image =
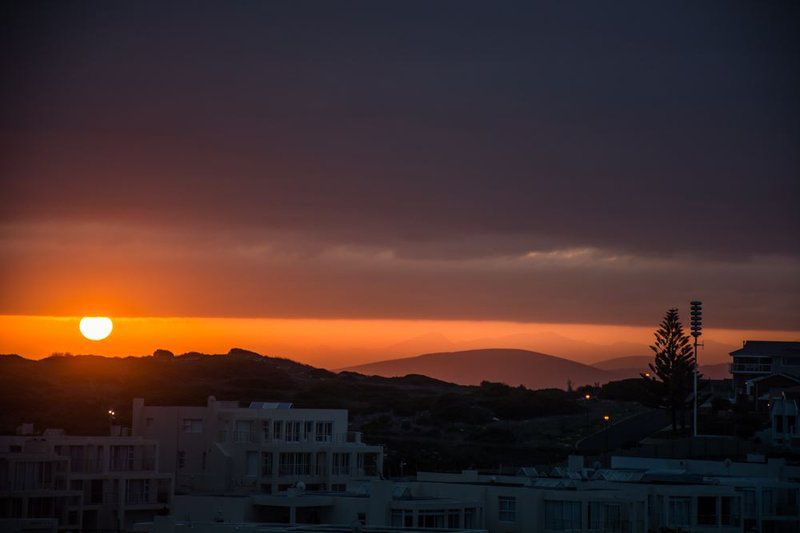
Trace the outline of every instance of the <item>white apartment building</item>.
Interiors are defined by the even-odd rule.
[[[102,530],[127,531],[133,523],[151,520],[156,513],[168,514],[172,499],[172,475],[158,472],[158,443],[153,440],[127,436],[70,436],[59,430],[46,430],[43,435],[0,436],[0,522],[1,528],[27,530],[25,526],[35,519],[55,519],[58,531],[97,531]]]
[[[132,435],[158,440],[160,444],[159,464],[162,472],[172,473],[176,480],[176,491],[180,493],[210,491],[238,494],[258,493],[263,495],[283,493],[301,481],[309,491],[343,491],[349,481],[357,479],[375,479],[381,476],[383,465],[383,451],[381,446],[371,446],[362,442],[360,433],[348,431],[348,414],[346,410],[318,409],[296,409],[287,403],[254,402],[244,408],[234,401],[219,401],[209,396],[206,406],[148,406],[142,398],[133,401]]]
[[[798,495],[800,488],[800,470],[781,459],[746,463],[613,457],[609,468],[585,467],[583,457],[572,457],[566,466],[546,472],[523,468],[516,476],[485,475],[472,470],[459,473],[419,473],[414,480],[351,482],[346,492],[312,491],[299,488],[272,495],[177,495],[172,516],[155,524],[139,526],[141,531],[178,531],[189,528],[210,533],[255,529],[254,524],[263,524],[264,530],[297,527],[299,531],[333,531],[356,523],[374,531],[427,529],[446,531],[487,531],[493,533],[579,532],[586,533],[644,533],[652,531],[680,531],[685,533],[796,532],[800,526]]]

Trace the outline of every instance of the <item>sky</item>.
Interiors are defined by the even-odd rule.
[[[22,2],[5,4],[0,18],[0,350],[38,357],[56,351],[145,353],[172,344],[199,351],[223,346],[283,347],[290,354],[333,367],[345,361],[384,358],[386,347],[412,339],[448,338],[448,343],[554,331],[575,341],[595,335],[600,344],[625,341],[621,328],[652,331],[665,309],[703,299],[709,328],[739,333],[739,337],[800,339],[800,7],[795,2]],[[105,315],[139,324],[137,341],[86,346],[60,334],[56,318]],[[723,334],[719,342],[738,345],[737,333]],[[206,340],[204,327],[221,333],[216,341]]]

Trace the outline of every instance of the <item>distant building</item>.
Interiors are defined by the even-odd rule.
[[[772,446],[789,449],[796,451],[800,451],[800,421],[797,400],[789,398],[785,396],[773,399],[770,404],[770,427],[758,435]]]
[[[348,414],[346,410],[324,409],[294,409],[291,403],[254,402],[244,408],[234,401],[219,401],[209,396],[206,406],[147,406],[141,398],[133,401],[132,435],[159,440],[160,446],[160,467],[163,472],[175,474],[177,492],[217,491],[230,494],[243,493],[275,494],[284,492],[301,482],[309,490],[343,490],[348,482],[357,479],[375,479],[380,477],[383,469],[383,447],[362,443],[360,432],[348,432]]]
[[[172,475],[158,472],[158,443],[153,440],[127,436],[69,436],[58,430],[46,430],[43,435],[0,436],[0,531],[18,531],[41,530],[35,525],[49,518],[57,531],[125,531],[135,522],[150,521],[156,513],[168,514],[172,498]],[[27,434],[33,429],[30,425],[23,425],[21,429]]]
[[[753,390],[748,390],[748,382],[773,375],[783,375],[789,379],[794,378],[800,379],[800,342],[768,341],[756,341],[748,340],[744,342],[743,347],[730,353],[732,360],[730,368],[733,377],[734,397],[748,396],[752,397]]]

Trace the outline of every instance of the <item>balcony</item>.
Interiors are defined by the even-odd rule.
[[[136,491],[132,492],[127,492],[126,497],[125,503],[131,505],[140,505],[147,504],[151,503],[148,492],[143,491]]]
[[[361,432],[349,431],[350,432],[340,433],[334,434],[332,439],[326,442],[336,443],[341,444],[345,443],[356,444],[362,444],[362,439],[361,441],[362,434]]]
[[[771,363],[733,363],[729,365],[731,373],[763,373],[767,374],[772,372],[772,367]]]
[[[325,475],[326,471],[325,465],[318,465],[304,464],[291,465],[280,465],[279,467],[278,476],[321,476]]]
[[[233,434],[234,442],[239,443],[258,443],[258,433],[251,431],[234,431]]]

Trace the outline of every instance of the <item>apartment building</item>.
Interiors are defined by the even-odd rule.
[[[768,385],[763,382],[759,392],[759,386],[754,387],[753,383],[757,384],[767,378],[777,382],[774,386],[796,386],[800,381],[800,342],[768,341],[760,341],[746,340],[741,348],[730,353],[732,360],[730,370],[733,377],[734,397],[749,396],[753,399],[757,399],[761,394],[769,391],[764,387]]]
[[[274,495],[188,495],[175,497],[175,513],[169,520],[175,532],[188,524],[212,533],[227,531],[232,523],[247,531],[247,524],[274,524],[320,531],[355,524],[378,531],[382,528],[449,530],[484,530],[492,533],[575,532],[645,533],[650,531],[715,532],[787,532],[799,530],[798,495],[800,488],[800,468],[787,465],[784,459],[764,461],[756,457],[753,462],[671,460],[631,457],[612,457],[609,467],[587,466],[583,457],[571,457],[566,466],[555,468],[523,469],[515,476],[483,474],[473,470],[456,473],[419,473],[414,480],[378,480],[349,482],[346,492],[312,491],[299,487]],[[166,525],[152,526],[154,532]]]
[[[127,531],[135,522],[150,521],[156,513],[167,514],[171,505],[172,493],[172,475],[158,472],[158,443],[152,440],[128,436],[70,436],[59,430],[47,430],[41,435],[0,436],[0,519],[19,524],[34,519],[55,519],[58,531],[97,531],[102,530]]]
[[[800,532],[800,466],[789,465],[785,459],[778,458],[766,460],[756,455],[751,462],[713,461],[624,457],[612,457],[611,467],[619,470],[680,472],[684,475],[699,477],[707,484],[731,488],[741,497],[741,521],[744,532]],[[726,512],[727,508],[724,502],[716,502],[716,509],[709,500],[702,500],[696,494],[694,512],[698,523],[702,525],[704,516],[711,516],[712,512],[720,516]]]
[[[133,401],[132,435],[159,440],[160,446],[159,464],[162,472],[172,473],[176,480],[176,491],[183,493],[206,491],[247,494],[255,492],[264,495],[283,493],[301,481],[309,491],[343,491],[349,481],[356,479],[374,479],[380,477],[383,466],[383,451],[381,446],[371,446],[362,442],[360,432],[348,432],[348,414],[346,410],[317,409],[295,409],[290,403],[268,402],[252,402],[247,408],[234,401],[219,401],[209,396],[206,406],[148,406],[142,398]]]

